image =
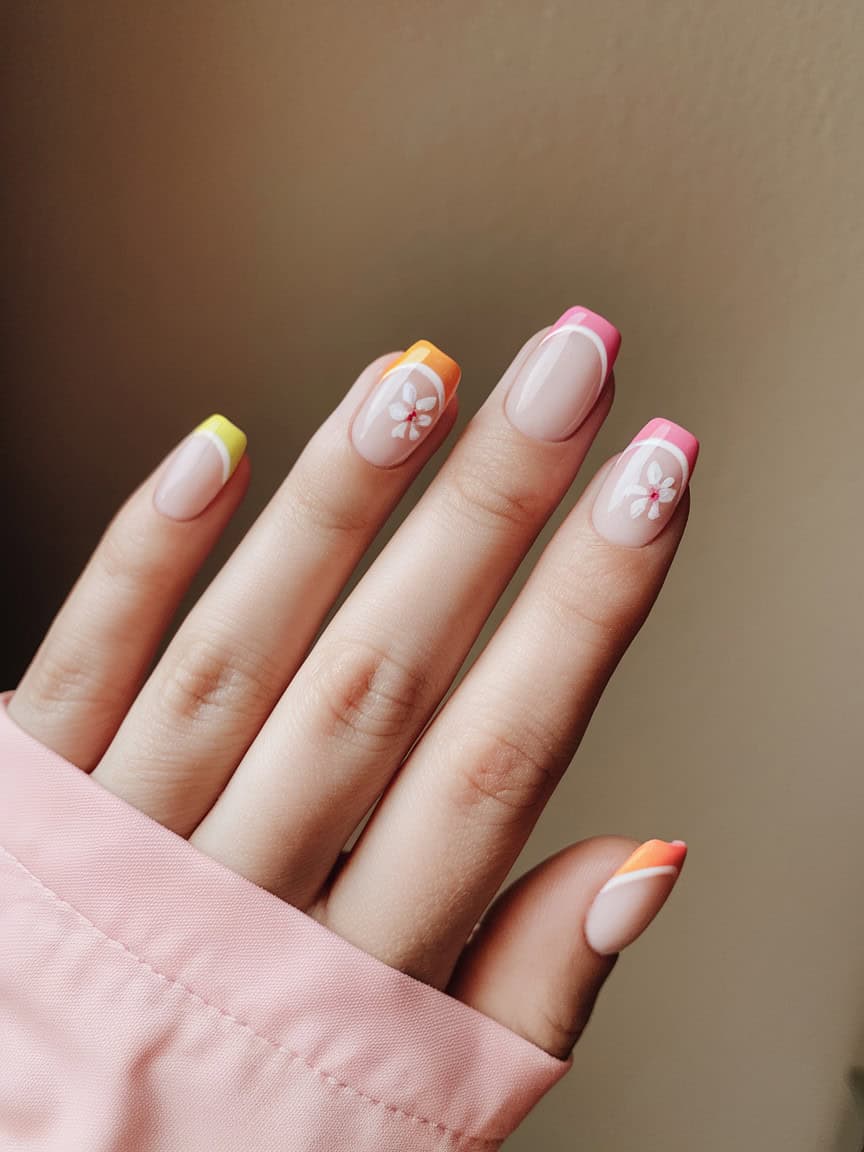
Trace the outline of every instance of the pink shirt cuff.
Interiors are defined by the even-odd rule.
[[[0,1021],[5,1054],[0,1066],[0,1144],[29,1150],[170,1152],[213,1152],[218,1149],[401,1152],[406,1150],[496,1148],[569,1067],[483,1014],[369,956],[296,909],[233,873],[96,784],[90,777],[19,729],[7,716],[8,693],[0,697]]]

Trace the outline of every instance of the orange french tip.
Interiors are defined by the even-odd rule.
[[[425,365],[438,375],[444,388],[446,400],[449,400],[459,383],[461,376],[461,369],[458,363],[429,341],[419,340],[413,344],[396,360],[388,367],[388,371],[403,364],[413,363]]]
[[[673,866],[680,871],[682,867],[687,854],[687,846],[683,842],[671,843],[655,839],[642,844],[625,862],[614,875],[619,875],[644,869],[662,866]]]

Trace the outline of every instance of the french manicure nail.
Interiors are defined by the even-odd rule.
[[[245,451],[247,439],[244,433],[223,416],[215,414],[199,424],[180,445],[169,462],[154,495],[154,503],[158,511],[172,519],[183,521],[195,518],[209,505],[233,473]]]
[[[658,417],[646,425],[619,457],[600,489],[593,508],[593,523],[599,534],[611,542],[631,547],[641,547],[656,537],[667,522],[687,487],[698,457],[699,441],[683,427]]]
[[[655,918],[671,892],[681,871],[687,852],[687,846],[681,841],[668,842],[652,839],[640,846],[601,889],[588,912],[585,924],[585,934],[589,944],[597,954],[609,955],[619,952],[637,938]]]
[[[461,369],[456,362],[428,341],[420,340],[414,344],[385,370],[374,390],[358,411],[351,429],[352,442],[360,454],[372,464],[381,467],[391,467],[404,461],[430,432],[449,402],[459,383]]]
[[[621,337],[617,329],[601,316],[581,307],[574,307],[565,312],[541,341],[522,367],[507,396],[505,411],[512,424],[530,437],[547,441],[563,441],[574,433],[594,406],[613,367],[620,347]]]

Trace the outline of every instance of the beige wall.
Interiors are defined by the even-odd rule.
[[[209,411],[224,408],[249,431],[256,473],[247,507],[220,554],[234,542],[358,367],[381,351],[428,335],[464,363],[463,423],[525,335],[577,301],[607,312],[624,331],[617,403],[592,459],[595,463],[658,411],[689,425],[704,439],[687,540],[657,609],[604,700],[582,752],[519,865],[527,865],[565,842],[599,830],[688,838],[693,848],[684,883],[658,926],[622,960],[569,1075],[512,1142],[514,1150],[851,1152],[861,1146],[844,1077],[864,1056],[864,938],[860,679],[864,392],[859,344],[864,293],[864,7],[853,0],[598,3],[384,0],[366,3],[85,3],[7,4],[2,10],[4,319],[3,452],[6,545],[27,548],[33,566],[3,573],[15,600],[7,618],[6,683],[10,683],[111,510],[176,438]]]

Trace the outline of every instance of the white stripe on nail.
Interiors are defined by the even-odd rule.
[[[603,887],[600,892],[605,892],[636,880],[665,875],[677,876],[679,870],[673,865],[660,865],[631,871],[613,876]]]
[[[445,394],[443,381],[436,371],[426,364],[411,362],[407,362],[395,366],[383,374],[380,383],[401,371],[405,380],[412,373],[416,371],[428,379],[435,388],[439,404],[439,414],[444,410]]]
[[[597,333],[588,327],[577,324],[567,324],[552,330],[542,339],[538,347],[544,344],[556,334],[574,332],[586,336],[595,345],[601,360],[602,373],[601,378],[601,386],[605,383],[608,370],[608,356],[605,344]]]
[[[206,438],[215,445],[219,453],[222,464],[222,484],[226,483],[231,473],[231,462],[230,455],[226,446],[219,436],[214,433],[211,429],[199,429],[194,435],[202,436]]]
[[[625,452],[643,446],[653,446],[662,448],[671,454],[677,461],[682,471],[681,491],[686,487],[689,477],[689,465],[686,455],[678,446],[660,437],[649,437],[644,439],[634,441],[626,448]]]

